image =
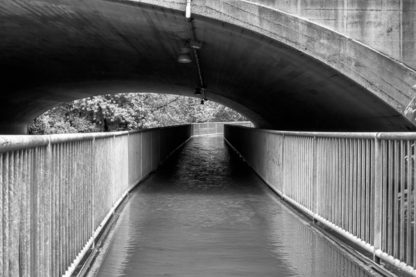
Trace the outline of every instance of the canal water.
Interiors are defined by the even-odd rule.
[[[102,255],[97,259],[100,266],[95,269],[95,276],[294,276],[346,276],[370,276],[365,270],[354,263],[325,238],[313,229],[303,220],[278,200],[276,196],[268,190],[259,178],[225,145],[222,137],[198,137],[188,142],[181,152],[172,157],[165,165],[135,190],[124,208]]]

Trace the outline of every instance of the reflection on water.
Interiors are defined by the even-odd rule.
[[[228,149],[224,145],[222,137],[202,137],[191,140],[179,154],[135,191],[122,213],[106,255],[98,272],[98,276],[346,276],[367,276],[366,272],[346,258],[331,244],[313,231],[277,201],[263,186],[258,178],[242,163],[233,155],[229,155]]]

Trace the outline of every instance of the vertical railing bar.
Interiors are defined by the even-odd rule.
[[[344,139],[342,138],[338,138],[338,169],[339,167],[338,174],[338,180],[339,186],[338,184],[339,192],[338,190],[339,214],[339,224],[343,229],[344,227],[344,218],[345,214],[344,205],[345,201],[344,196],[344,187],[345,189],[344,182],[344,169],[345,165],[344,144]]]
[[[329,146],[330,152],[330,197],[329,201],[330,207],[329,209],[330,213],[330,218],[331,222],[333,222],[335,218],[335,204],[336,206],[335,199],[335,152],[334,147],[335,149],[335,138],[331,138]]]
[[[321,210],[320,203],[321,197],[320,197],[323,180],[323,178],[322,173],[324,169],[323,167],[322,160],[323,156],[321,144],[322,143],[321,138],[315,138],[317,150],[317,155],[316,157],[317,161],[315,167],[316,165],[317,175],[317,179],[315,185],[315,197],[316,201],[315,206],[316,207],[315,211],[315,215],[320,215],[320,208]],[[318,167],[318,160],[320,161]]]
[[[64,150],[64,143],[59,143],[59,181],[59,185],[60,189],[59,192],[60,196],[59,203],[60,208],[59,227],[60,229],[59,234],[60,238],[59,243],[60,241],[60,247],[59,256],[60,264],[59,275],[64,275],[65,265],[65,211],[66,211],[64,206],[65,200],[65,182],[64,175],[65,177]]]
[[[366,139],[361,139],[362,159],[362,175],[361,180],[362,178],[361,187],[361,211],[360,209],[361,217],[361,237],[364,241],[368,241],[368,239],[366,236],[366,229],[368,228],[366,224],[366,182],[367,174],[366,176],[367,170],[366,172],[367,167],[366,144]]]
[[[375,205],[374,201],[375,183],[375,172],[376,162],[377,164],[375,157],[375,142],[374,138],[369,140],[369,144],[370,150],[369,148],[370,162],[370,170],[369,168],[370,175],[368,196],[369,200],[369,207],[368,211],[369,219],[370,234],[369,241],[372,242],[374,241],[374,215]]]
[[[324,216],[327,220],[331,220],[331,198],[330,194],[331,186],[331,150],[330,148],[331,138],[326,139],[326,146],[325,151],[326,155],[325,162],[325,168],[327,169],[325,173],[325,202],[325,212]]]
[[[327,194],[328,182],[328,171],[327,167],[328,155],[328,150],[326,146],[324,149],[323,147],[323,156],[324,158],[321,163],[324,169],[323,172],[323,178],[322,187],[323,191],[321,200],[322,208],[320,212],[320,215],[327,219],[328,218],[327,214],[328,208],[328,198]],[[325,139],[323,144],[327,145],[327,139]]]
[[[308,146],[310,146],[309,141],[310,143],[310,138],[308,137],[306,138],[305,139],[305,145],[304,143],[305,149],[304,147],[305,155],[305,159],[303,162],[306,169],[306,173],[304,177],[305,183],[304,190],[303,188],[304,194],[304,200],[305,204],[304,206],[308,209],[310,209],[309,202],[309,188],[312,178],[310,178],[310,167],[312,164],[310,158],[310,150],[313,150]]]
[[[314,219],[312,220],[316,221],[316,216],[318,211],[317,206],[317,181],[317,177],[318,171],[317,173],[318,168],[317,163],[317,155],[318,157],[317,148],[317,140],[316,136],[314,136],[312,142],[313,153],[312,168],[313,175],[312,186],[312,192],[313,196],[312,197],[311,210],[313,210],[314,214]]]
[[[357,141],[356,139],[352,139],[353,146],[352,155],[352,207],[352,233],[357,236],[357,220],[356,216],[357,212],[357,194],[356,196],[357,188]]]
[[[366,200],[367,205],[366,206],[367,223],[366,225],[368,228],[368,241],[371,242],[373,241],[373,229],[374,225],[370,224],[372,223],[372,213],[373,209],[372,202],[372,196],[371,196],[373,192],[372,186],[374,185],[374,176],[373,172],[375,164],[375,161],[373,157],[374,151],[374,141],[372,140],[367,140],[367,147],[368,145],[367,154],[368,154],[367,158],[368,162],[367,175]]]
[[[412,249],[413,255],[413,262],[412,266],[416,268],[416,142],[414,139],[412,142],[412,148],[411,157],[413,164],[412,170],[413,176],[412,180],[413,190],[413,216],[412,220],[413,224],[413,251]]]
[[[70,266],[71,261],[74,254],[74,246],[75,238],[74,240],[75,235],[73,231],[74,230],[73,225],[74,227],[74,211],[73,207],[74,199],[74,177],[75,176],[74,171],[74,142],[70,142],[68,143],[69,147],[69,152],[68,156],[69,160],[69,173],[68,180],[69,192],[68,197],[69,195],[68,208],[68,242],[69,246],[68,261],[68,266]]]
[[[293,189],[292,198],[299,202],[298,196],[297,192],[298,194],[299,175],[299,151],[295,151],[295,145],[299,143],[298,137],[294,137],[293,140],[294,143],[291,145],[293,150],[294,150],[295,155],[294,164],[294,180],[295,178]],[[297,148],[296,150],[298,150]]]
[[[60,233],[60,219],[61,209],[60,204],[61,196],[60,177],[59,172],[60,168],[59,151],[59,144],[54,144],[53,146],[54,150],[55,162],[55,171],[54,173],[55,177],[56,199],[56,235],[56,247],[55,245],[56,252],[56,256],[55,275],[57,276],[61,275],[60,268],[60,248],[61,244]]]
[[[55,173],[54,175],[56,165],[54,147],[51,143],[50,139],[49,142],[51,154],[51,158],[50,165],[51,165],[50,172],[50,176],[49,178],[51,183],[50,187],[51,197],[51,211],[50,215],[51,227],[51,244],[50,248],[51,256],[51,276],[57,276],[57,274],[55,270],[56,268],[57,263],[56,258],[56,243],[57,245],[56,236],[56,205],[55,207],[56,201],[56,196],[55,177]]]
[[[64,142],[65,148],[65,184],[65,206],[64,204],[65,210],[65,225],[64,223],[65,229],[65,268],[69,268],[70,258],[70,249],[71,245],[70,236],[70,205],[71,197],[70,199],[71,187],[70,179],[71,173],[70,146],[70,142],[66,142],[65,144]]]
[[[280,161],[281,159],[280,168],[281,173],[280,177],[281,185],[280,191],[281,190],[282,195],[284,195],[284,176],[284,166],[285,162],[284,157],[285,148],[284,141],[284,135],[281,135],[281,154]]]
[[[291,145],[292,148],[295,153],[296,153],[294,163],[291,172],[292,174],[295,173],[294,176],[294,186],[290,188],[293,189],[292,192],[292,198],[299,202],[299,200],[297,196],[299,180],[299,150],[298,148],[297,150],[295,145],[298,145],[299,141],[298,137],[294,137],[292,142]]]
[[[389,144],[390,144],[389,140],[383,140],[383,154],[382,152],[383,158],[383,170],[384,176],[383,174],[382,191],[382,226],[381,230],[382,238],[382,251],[388,251],[388,244],[387,246],[388,240],[388,234],[387,230],[388,226],[388,189],[390,174],[390,169],[388,160],[389,158]]]
[[[341,174],[340,169],[340,138],[335,138],[334,145],[335,150],[333,151],[335,152],[334,169],[335,179],[334,177],[335,186],[334,191],[335,211],[335,216],[334,216],[336,224],[339,226],[341,225],[341,210],[340,203],[341,205],[340,193],[341,189],[340,184],[340,178]]]
[[[362,166],[363,168],[362,153],[363,155],[362,148],[362,139],[357,139],[358,149],[358,164],[357,169],[358,167],[358,174],[357,181],[358,179],[357,186],[357,237],[361,238],[362,240],[363,236],[362,223],[363,222],[362,218],[364,214],[362,211],[362,195],[363,183],[363,179],[362,172],[363,174]]]
[[[70,142],[65,142],[65,170],[65,206],[64,204],[65,210],[65,246],[66,244],[65,251],[65,268],[68,268],[70,264],[71,245],[70,232],[71,232],[70,227],[70,210],[71,200],[70,196],[71,192],[71,185],[70,181],[71,171],[71,157],[70,153],[71,149],[70,146]]]
[[[297,147],[296,156],[295,162],[296,160],[295,169],[295,176],[296,180],[294,188],[295,189],[294,198],[298,203],[302,203],[301,202],[299,198],[299,190],[300,190],[299,186],[301,182],[302,174],[300,168],[300,163],[302,152],[301,147]],[[296,137],[295,140],[294,148],[296,148],[295,144],[296,145],[299,146],[301,143],[301,139],[298,137]]]
[[[4,154],[4,158],[3,163],[4,163],[3,178],[4,185],[3,190],[3,196],[4,198],[2,210],[3,216],[3,241],[4,239],[3,248],[3,276],[10,276],[9,269],[9,255],[10,257],[9,250],[10,252],[9,245],[9,239],[10,241],[9,232],[10,217],[9,214],[9,204],[10,198],[9,196],[10,180],[9,157],[10,153],[8,152]]]
[[[328,200],[327,198],[328,206],[328,218],[331,222],[333,221],[334,201],[333,193],[334,185],[333,179],[334,175],[333,164],[334,166],[333,155],[333,143],[334,139],[330,138],[328,141],[328,160],[329,162],[328,167],[329,171],[328,178],[329,176],[328,189]]]
[[[54,246],[52,237],[53,231],[52,226],[53,228],[53,220],[52,215],[53,217],[52,201],[53,197],[52,192],[53,183],[52,176],[52,168],[53,164],[52,157],[52,147],[50,139],[46,147],[46,177],[47,179],[45,183],[47,187],[47,208],[49,215],[47,218],[46,231],[47,240],[49,243],[49,247],[47,247],[46,268],[47,276],[53,276],[53,271],[52,267],[53,263],[52,257],[53,253],[53,248]],[[46,220],[46,215],[45,218]]]
[[[339,174],[338,169],[338,139],[334,137],[333,142],[333,192],[333,216],[334,222],[337,222],[338,220],[339,202],[338,199],[339,185],[338,178]]]
[[[307,137],[306,136],[303,140],[303,145],[304,159],[302,159],[302,166],[305,170],[304,171],[303,181],[304,185],[302,187],[302,198],[304,203],[304,207],[308,208],[307,191],[309,181],[308,178],[309,169],[308,156],[308,149],[307,147],[309,138]]]
[[[392,251],[392,233],[393,227],[392,229],[393,219],[393,203],[392,199],[393,191],[393,180],[394,182],[393,173],[393,141],[389,139],[388,144],[388,177],[389,175],[387,186],[387,193],[386,195],[388,208],[387,209],[387,222],[386,229],[387,249],[386,253],[392,254],[391,249]]]
[[[9,212],[9,230],[8,228],[9,236],[9,245],[8,243],[9,251],[9,255],[8,259],[9,267],[9,272],[10,276],[18,276],[19,272],[17,270],[16,262],[18,259],[17,243],[18,239],[18,232],[16,235],[16,221],[18,222],[17,214],[15,214],[18,207],[16,204],[18,195],[15,191],[19,191],[17,176],[18,169],[16,167],[17,154],[15,153],[18,151],[10,152],[9,168],[10,172],[9,181],[9,197],[10,197],[8,210]]]
[[[348,176],[347,197],[348,209],[347,207],[348,213],[348,227],[347,231],[353,233],[352,214],[353,207],[352,206],[352,175],[353,170],[352,172],[353,165],[352,167],[353,159],[353,151],[352,140],[350,137],[348,140],[348,160],[347,164],[348,168]]]
[[[312,171],[313,165],[313,157],[312,159],[313,151],[313,143],[312,145],[313,138],[308,137],[306,141],[306,154],[307,160],[305,161],[306,163],[306,168],[308,169],[308,173],[305,178],[306,178],[307,185],[305,188],[305,204],[308,209],[308,210],[312,210],[311,203],[311,190],[313,179],[313,175]]]
[[[373,258],[376,262],[380,262],[380,260],[376,253],[377,250],[381,249],[382,243],[381,233],[382,201],[382,165],[383,167],[382,158],[383,160],[382,153],[382,146],[380,141],[376,135],[375,140],[375,177],[374,192],[372,196],[374,200],[374,213],[373,217],[374,225],[374,241],[373,245],[375,250],[373,254]]]
[[[25,189],[26,198],[25,196],[25,227],[26,239],[25,244],[26,248],[25,253],[27,266],[26,264],[26,272],[25,276],[30,276],[32,271],[31,264],[32,259],[31,256],[32,252],[31,243],[31,211],[32,213],[31,206],[31,193],[32,177],[31,170],[30,153],[31,149],[27,148],[25,151],[25,172],[26,176]],[[2,167],[1,164],[1,157],[0,160],[0,171]]]
[[[331,147],[330,149],[331,142],[331,138],[328,138],[326,142],[327,145],[326,150],[326,159],[325,161],[327,170],[326,173],[326,180],[325,189],[326,187],[325,201],[326,205],[325,206],[325,218],[329,220],[331,220],[331,169]]]
[[[3,193],[5,185],[5,182],[3,177],[4,175],[3,163],[4,153],[0,153],[0,210],[1,208],[0,217],[0,276],[6,276],[4,270],[4,261],[6,256],[4,252],[5,247],[3,243],[4,239],[3,231],[4,233],[4,227],[3,223],[6,219],[5,220],[4,209],[4,202],[3,200],[5,197],[4,193]]]
[[[80,167],[80,160],[81,158],[79,154],[81,146],[81,141],[76,141],[74,148],[74,178],[72,179],[76,180],[74,184],[74,197],[75,201],[74,202],[77,208],[74,207],[74,220],[73,224],[75,228],[74,233],[75,233],[74,240],[74,252],[72,258],[76,257],[77,253],[81,250],[80,245],[80,236],[82,233],[82,218],[81,213],[84,209],[83,205],[81,189],[80,184],[81,184],[82,170]]]
[[[345,184],[345,188],[346,194],[345,193],[346,209],[346,231],[351,232],[350,226],[350,212],[351,208],[350,201],[350,187],[351,189],[350,182],[350,175],[351,177],[350,171],[351,167],[350,150],[350,140],[348,137],[346,140],[346,145],[345,149],[346,153],[346,170],[345,174],[346,174]]]
[[[342,163],[341,174],[341,197],[342,211],[341,209],[342,217],[342,225],[341,225],[344,230],[347,230],[347,226],[346,222],[348,217],[347,218],[346,193],[346,169],[347,165],[346,160],[346,140],[345,138],[341,138],[341,144],[342,142],[341,149],[341,159]]]
[[[394,236],[393,245],[393,255],[397,258],[399,254],[398,251],[399,241],[398,243],[399,235],[398,237],[399,227],[399,206],[398,202],[399,188],[399,169],[400,171],[399,164],[399,145],[400,141],[396,140],[394,142],[394,160],[392,161],[394,165],[394,179],[393,186],[394,184],[393,205],[393,211],[394,216],[393,225],[393,238]]]
[[[295,180],[296,178],[294,189],[295,189],[294,198],[297,202],[301,202],[299,200],[299,188],[300,180],[299,180],[301,176],[300,169],[300,161],[301,151],[298,150],[300,149],[296,149],[297,151],[296,150],[295,169]],[[295,145],[299,145],[300,139],[299,137],[296,137],[294,142],[293,148],[296,148]]]
[[[411,213],[412,207],[411,186],[412,182],[411,177],[412,179],[412,174],[411,170],[412,168],[411,149],[410,141],[408,139],[406,143],[407,147],[407,151],[406,151],[408,159],[407,168],[407,198],[406,196],[407,202],[407,217],[406,244],[406,260],[405,260],[407,264],[411,264],[412,262],[411,256],[412,254],[411,239],[412,241],[411,228]]]
[[[339,144],[339,140],[338,138],[334,138],[333,148],[334,156],[333,166],[334,182],[334,195],[333,193],[334,199],[334,223],[339,226],[339,147],[338,142]]]
[[[95,146],[96,148],[95,142],[96,138],[94,137],[93,136],[90,146],[90,188],[89,192],[90,206],[90,228],[91,236],[93,235],[95,230],[94,221],[94,209],[95,211],[94,204],[94,196],[95,180],[94,175],[95,177],[95,162],[94,164],[95,158]],[[92,243],[92,247],[94,250],[95,246],[95,239]]]
[[[303,166],[301,167],[305,168],[303,180],[304,181],[304,185],[302,186],[302,190],[304,206],[307,208],[308,208],[307,192],[309,181],[309,165],[308,160],[309,162],[308,151],[308,146],[307,148],[309,138],[305,137],[304,140],[303,147],[304,145],[303,153],[304,151],[304,159],[302,160]]]
[[[382,173],[383,171],[382,179],[381,192],[382,204],[381,208],[382,210],[381,214],[382,218],[381,225],[381,233],[382,239],[381,250],[385,251],[387,247],[386,244],[387,240],[385,239],[387,238],[386,233],[386,228],[387,222],[386,224],[387,216],[387,201],[386,194],[389,175],[388,176],[389,171],[388,164],[388,141],[386,140],[382,140],[382,160],[383,158],[382,167]]]
[[[400,260],[404,260],[405,256],[405,208],[404,204],[405,198],[405,169],[406,165],[405,154],[405,144],[404,140],[401,140],[400,143],[401,152],[400,159],[400,189],[401,195],[400,216],[400,236],[399,234],[400,239],[399,256]]]
[[[369,189],[368,191],[369,179],[369,144],[367,139],[364,139],[364,151],[365,151],[364,155],[365,163],[364,161],[365,166],[364,171],[364,195],[363,199],[364,203],[363,202],[364,226],[364,235],[365,241],[370,241],[369,232],[370,227],[369,225],[368,206],[369,202],[368,199],[368,195]]]

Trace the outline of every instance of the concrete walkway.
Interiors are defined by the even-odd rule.
[[[201,137],[192,139],[181,152],[171,159],[165,166],[133,192],[133,196],[125,207],[106,248],[106,253],[97,259],[102,265],[94,272],[98,276],[283,276],[369,276],[364,270],[352,262],[323,237],[314,231],[302,220],[285,206],[269,191],[252,171],[236,157],[230,151],[224,144],[222,137]]]

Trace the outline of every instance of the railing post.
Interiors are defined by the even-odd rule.
[[[281,190],[282,196],[285,195],[285,180],[284,163],[284,150],[285,136],[283,133],[282,137],[281,148],[281,170],[282,186]]]
[[[46,153],[45,162],[46,170],[45,174],[46,180],[45,185],[46,183],[46,189],[44,199],[46,200],[44,204],[46,207],[44,210],[44,222],[42,222],[46,231],[45,242],[44,240],[45,246],[45,256],[44,267],[45,265],[44,271],[46,276],[52,276],[51,257],[52,259],[52,243],[51,238],[52,232],[51,228],[52,216],[52,188],[53,184],[52,177],[52,147],[50,137],[46,149]]]
[[[317,163],[317,139],[315,135],[313,138],[313,179],[312,183],[313,187],[313,203],[314,207],[313,210],[314,216],[313,221],[316,222],[316,215],[318,215],[318,210],[319,204],[318,206],[319,197],[317,179],[317,172],[318,168]]]
[[[91,178],[90,183],[91,187],[90,192],[90,200],[91,210],[90,208],[91,216],[91,235],[93,236],[95,232],[95,215],[94,213],[95,209],[94,204],[95,206],[94,200],[95,194],[94,196],[95,182],[95,155],[96,151],[95,147],[96,147],[95,143],[96,137],[95,139],[95,135],[92,139],[91,148],[91,159],[90,164]],[[95,249],[96,245],[95,246],[96,241],[94,240],[93,239],[92,245],[92,249]]]
[[[382,180],[383,182],[382,173],[382,145],[377,133],[375,136],[375,176],[374,191],[372,196],[374,201],[373,219],[374,237],[374,244],[373,242],[374,248],[373,258],[378,264],[380,261],[380,257],[377,256],[376,252],[381,249],[382,234],[381,233],[382,209]]]

